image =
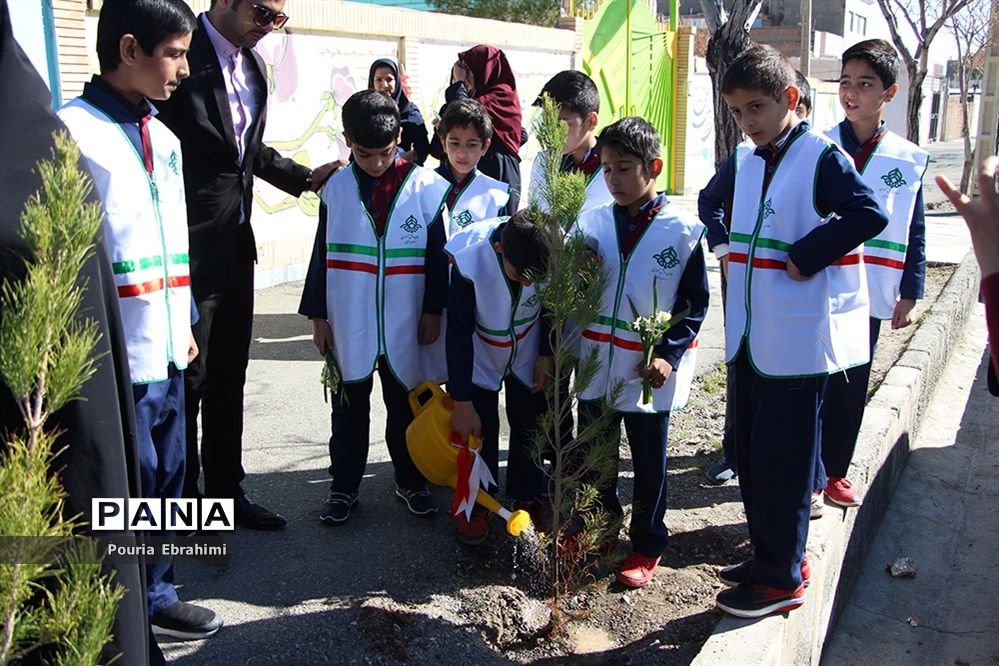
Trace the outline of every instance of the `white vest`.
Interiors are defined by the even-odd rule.
[[[595,208],[614,202],[601,169],[598,168],[594,173],[587,177],[586,197],[580,213],[586,212]],[[535,159],[531,174],[531,181],[529,189],[529,201],[536,201],[541,211],[549,210],[549,204],[543,195],[544,187],[546,153],[540,150]],[[556,158],[561,159],[561,154]]]
[[[928,153],[895,133],[886,131],[860,172],[865,183],[873,189],[889,214],[889,224],[879,235],[864,244],[864,264],[867,277],[872,318],[890,320],[900,296],[900,284],[905,262],[910,227],[917,198],[928,163]],[[828,136],[842,146],[840,125],[826,131]]]
[[[635,369],[643,360],[642,338],[630,327],[634,318],[629,302],[644,316],[652,315],[654,281],[660,310],[669,312],[673,310],[681,277],[704,232],[704,227],[697,218],[681,210],[669,202],[659,212],[635,245],[627,259],[622,258],[612,204],[590,211],[581,217],[576,228],[585,238],[588,246],[600,257],[601,265],[609,275],[598,318],[582,331],[580,358],[586,358],[595,350],[600,367],[594,379],[581,395],[581,399],[591,400],[611,397],[617,383],[624,382],[614,409],[626,412],[640,412],[637,404],[641,398],[642,384]],[[653,408],[659,412],[682,408],[688,400],[696,359],[696,339],[681,358],[679,366],[662,388],[653,389]]]
[[[726,357],[731,363],[744,343],[754,368],[762,375],[777,377],[823,375],[869,361],[869,313],[865,275],[861,267],[862,253],[854,251],[805,281],[794,281],[786,274],[787,253],[794,243],[822,224],[836,224],[835,219],[821,217],[814,206],[817,166],[826,150],[839,150],[828,138],[810,129],[789,140],[767,190],[762,190],[765,166],[764,159],[754,154],[743,160],[736,177],[730,242],[726,320]]]
[[[384,355],[391,371],[401,384],[412,390],[426,379],[419,357],[418,327],[423,308],[428,227],[440,211],[449,184],[430,170],[413,165],[391,204],[382,237],[377,236],[375,225],[361,199],[356,171],[359,167],[355,164],[332,176],[322,190],[322,200],[327,204],[326,271],[327,317],[333,335],[335,355],[346,382],[362,381],[371,376],[379,356]]]
[[[448,238],[473,224],[484,220],[497,217],[500,211],[509,201],[509,185],[488,176],[476,170],[468,179],[458,194],[453,205],[448,212],[449,218]]]
[[[474,285],[476,304],[473,343],[474,358],[472,380],[475,385],[487,390],[498,391],[504,378],[513,373],[527,388],[533,385],[533,368],[538,355],[541,325],[540,317],[541,307],[534,285],[516,287],[509,282],[504,271],[502,258],[493,247],[492,234],[509,218],[497,218],[472,225],[455,235],[445,248],[461,276],[452,276],[452,280],[466,278]]]
[[[153,155],[153,175],[147,174],[143,159],[121,127],[100,110],[80,98],[67,102],[58,112],[86,159],[105,212],[103,229],[117,288],[132,383],[143,384],[166,380],[170,362],[180,371],[186,368],[191,326],[191,302],[188,245],[188,229],[180,142],[164,124],[154,118],[147,124]]]

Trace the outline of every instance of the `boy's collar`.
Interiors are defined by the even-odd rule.
[[[147,115],[156,115],[157,111],[144,97],[138,106],[132,103],[104,78],[95,74],[85,86],[82,96],[85,100],[95,103],[112,117],[117,122],[138,122]]]
[[[373,176],[360,167],[356,161],[352,162],[356,174],[360,177],[372,180],[378,180],[392,174],[396,168],[400,160],[397,159],[392,161],[387,169],[378,176]]]
[[[844,119],[841,124],[843,133],[844,131],[847,138],[857,145],[861,145],[861,142],[857,136],[852,124],[848,119]],[[867,142],[879,140],[885,133],[887,129],[883,120],[881,120],[878,128]]]

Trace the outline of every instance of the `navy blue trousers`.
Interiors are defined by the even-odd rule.
[[[623,419],[631,454],[634,474],[632,513],[629,528],[633,551],[651,557],[660,557],[667,546],[668,532],[665,522],[667,498],[667,461],[666,446],[670,413],[629,413],[615,412],[608,424],[607,436],[613,443],[613,454],[616,470],[619,463],[619,442],[620,426]],[[624,514],[618,495],[618,474],[616,473],[599,490],[601,508],[617,518]],[[578,420],[580,432],[600,417],[603,402],[579,400]]]
[[[533,394],[517,377],[509,376],[504,380],[507,419],[510,427],[510,437],[507,464],[506,495],[515,500],[529,501],[542,495],[545,485],[543,473],[532,455],[539,417],[544,414],[547,404],[544,392]],[[499,392],[485,389],[473,385],[472,402],[482,424],[482,443],[481,454],[494,478],[498,480],[499,438],[500,427],[498,402]]]
[[[733,410],[732,406],[735,400],[734,394],[735,374],[732,365],[726,367],[726,407],[723,436],[722,443],[723,447],[724,461],[731,470],[738,474],[738,463],[734,441],[734,420],[732,414]]]
[[[821,445],[821,461],[829,477],[846,477],[853,456],[866,405],[872,361],[850,369],[830,375],[823,410]],[[870,318],[870,353],[873,360],[882,320]],[[825,487],[825,477],[820,486]]]
[[[373,386],[373,376],[363,381],[344,384],[341,390],[346,400],[342,400],[340,395],[332,396],[331,427],[332,433],[329,441],[330,465],[329,472],[333,478],[330,488],[332,492],[357,493],[362,479],[368,458],[370,425],[370,397]],[[408,400],[409,390],[398,381],[389,369],[383,356],[378,361],[378,372],[386,413],[385,439],[395,472],[395,481],[399,487],[408,490],[421,490],[426,488],[426,481],[413,462],[406,447],[406,430],[414,417]]]
[[[760,375],[753,367],[743,346],[732,364],[735,372],[733,424],[735,445],[739,470],[739,482],[754,555],[751,572],[753,580],[764,585],[786,590],[797,588],[801,583],[800,565],[804,556],[809,524],[810,502],[818,454],[818,441],[821,424],[821,410],[828,376],[797,378],[770,378]]]
[[[186,455],[185,401],[183,373],[170,366],[170,376],[166,381],[133,385],[142,496],[147,498],[176,499],[182,496],[184,483]],[[174,586],[174,569],[172,559],[152,558],[146,565],[148,611],[151,616],[177,602],[178,598]]]

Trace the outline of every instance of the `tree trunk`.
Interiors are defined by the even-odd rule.
[[[906,64],[909,76],[909,87],[907,99],[907,139],[916,145],[920,145],[919,136],[919,126],[921,105],[923,100],[922,88],[927,72],[926,68],[914,61]]]
[[[748,33],[741,31],[726,35],[724,25],[713,34],[709,41],[706,58],[713,91],[714,125],[715,130],[714,151],[716,170],[734,151],[736,146],[742,141],[743,135],[729,110],[721,93],[721,79],[726,69],[749,45]]]
[[[960,185],[960,191],[971,196],[971,179],[974,163],[974,156],[970,136],[970,125],[968,103],[968,54],[962,54],[960,40],[957,39],[959,88],[961,97],[960,102],[962,117],[962,135],[964,142],[964,160]]]

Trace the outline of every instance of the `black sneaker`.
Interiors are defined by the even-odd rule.
[[[194,640],[203,639],[213,635],[223,626],[223,619],[216,613],[208,609],[189,603],[179,601],[156,613],[152,616],[151,623],[152,632],[155,636],[159,636],[182,640]]]
[[[720,582],[730,587],[736,587],[744,583],[751,583],[752,581],[750,570],[751,568],[751,559],[739,564],[726,567],[719,571],[718,575]],[[810,569],[808,557],[803,559],[801,566],[802,585],[806,587],[810,584]]]
[[[425,517],[435,514],[439,509],[433,504],[429,491],[425,489],[419,490],[408,490],[397,487],[395,493],[400,500],[406,503],[408,510],[416,516]]]
[[[722,610],[734,616],[745,618],[755,618],[796,609],[804,603],[805,586],[801,585],[793,590],[782,590],[751,582],[741,584],[736,587],[720,591],[716,598],[716,606]]]
[[[351,510],[358,502],[358,493],[351,493],[335,492],[331,491],[320,512],[320,519],[324,524],[335,525],[343,524],[349,519]]]

